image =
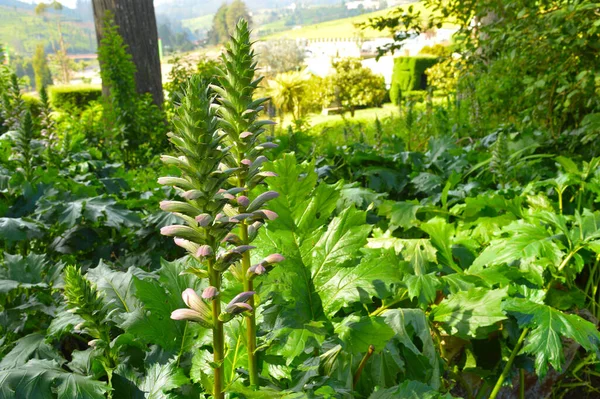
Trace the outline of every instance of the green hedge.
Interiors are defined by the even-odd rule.
[[[100,86],[79,85],[75,86],[52,86],[48,88],[50,101],[53,108],[59,110],[67,111],[76,109],[83,110],[90,102],[98,100],[102,94],[102,90]]]
[[[33,117],[38,117],[40,113],[41,107],[42,105],[40,99],[36,96],[27,93],[23,93],[21,97],[25,104],[27,108],[31,113]]]
[[[390,99],[394,104],[398,104],[399,94],[403,92],[419,90],[423,90],[427,88],[427,83],[425,70],[439,62],[439,58],[435,57],[427,57],[421,56],[419,57],[399,57],[394,59],[394,66],[390,91]]]

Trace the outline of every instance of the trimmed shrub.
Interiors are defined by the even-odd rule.
[[[66,111],[75,109],[82,110],[91,102],[99,100],[102,95],[102,89],[98,86],[78,85],[80,86],[52,86],[48,88],[51,106],[55,109]]]
[[[42,105],[41,100],[37,96],[26,93],[25,93],[21,95],[21,97],[27,108],[34,118],[38,117],[40,113]]]
[[[418,57],[399,57],[394,59],[394,67],[390,92],[390,99],[394,104],[398,104],[398,100],[401,92],[420,90],[425,90],[427,87],[427,76],[425,73],[426,70],[439,62],[439,58],[435,57],[429,57],[422,56]]]

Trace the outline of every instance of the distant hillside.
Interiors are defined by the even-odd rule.
[[[26,3],[16,0],[0,0],[0,6],[11,7],[15,8],[32,10],[35,9],[35,5]]]
[[[11,52],[29,56],[32,55],[38,43],[44,44],[47,52],[52,52],[53,46],[58,47],[56,25],[52,17],[44,17],[35,15],[33,6],[27,9],[28,4],[18,2],[22,7],[0,5],[0,43],[7,44]],[[62,25],[62,31],[70,53],[87,53],[96,51],[96,40],[93,22],[80,22],[71,17],[65,16]],[[13,0],[0,0],[1,4],[16,2]]]
[[[184,28],[189,29],[193,32],[200,31],[206,31],[210,30],[212,26],[212,22],[214,14],[209,14],[202,16],[188,19],[184,19],[181,21]]]
[[[374,38],[391,36],[389,32],[381,32],[373,29],[361,30],[355,27],[356,24],[365,23],[371,18],[384,16],[397,7],[387,9],[368,13],[353,17],[340,19],[309,25],[297,27],[290,27],[284,31],[264,37],[265,40],[283,38],[297,39],[300,38],[312,39],[327,38],[352,38],[360,35],[365,38]],[[430,13],[421,3],[414,3],[410,5],[416,10],[420,10],[423,17],[427,17]],[[270,29],[271,25],[265,25],[259,29]],[[281,26],[281,22],[277,22],[273,25],[279,24]],[[404,7],[408,8],[409,5],[405,5]]]

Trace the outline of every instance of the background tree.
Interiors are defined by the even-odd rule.
[[[209,39],[211,43],[216,44],[225,42],[228,36],[227,17],[227,13],[228,7],[227,3],[223,3],[219,8],[215,14],[213,18],[213,25],[211,30],[209,33]]]
[[[36,6],[35,11],[36,15],[44,16],[48,14],[51,9],[53,12],[57,27],[58,41],[59,46],[57,49],[53,41],[52,43],[54,54],[53,58],[57,65],[58,65],[61,72],[61,81],[64,83],[69,83],[71,77],[70,60],[67,53],[67,48],[62,31],[62,25],[60,13],[63,9],[62,3],[56,1],[49,3],[40,3]]]
[[[294,121],[298,121],[304,114],[301,104],[309,76],[306,72],[290,72],[278,74],[273,80],[269,80],[268,87],[272,102],[279,109],[282,119],[285,112],[290,112]]]
[[[250,15],[246,4],[241,0],[234,0],[231,4],[223,3],[216,12],[213,18],[213,23],[211,31],[209,33],[209,41],[214,44],[218,44],[226,42],[233,31],[238,21],[242,18],[246,20],[250,25],[251,21]]]
[[[51,72],[49,68],[43,44],[38,44],[32,60],[33,69],[35,78],[35,86],[37,91],[40,92],[43,87],[53,84]]]
[[[114,21],[118,28],[118,32],[127,46],[127,50],[132,57],[133,62],[137,68],[135,75],[136,88],[138,93],[150,93],[155,104],[162,105],[163,99],[162,81],[158,47],[158,37],[155,13],[152,0],[138,0],[134,1],[124,0],[93,0],[94,17],[98,44],[102,41],[104,34],[104,19],[107,11],[111,11],[114,17]],[[107,88],[103,84],[104,94],[108,95]]]
[[[359,59],[351,58],[346,58],[333,63],[336,72],[328,78],[332,86],[332,100],[340,105],[344,110],[344,112],[350,112],[353,118],[356,109],[361,107],[374,106],[379,106],[382,104],[386,94],[385,81],[382,76],[374,74],[370,69],[363,67]]]
[[[281,40],[273,40],[256,43],[255,50],[258,56],[259,64],[262,67],[269,73],[280,73],[295,70],[303,64],[305,57],[305,53],[295,40],[289,40],[283,39]]]
[[[243,18],[247,22],[249,26],[252,24],[251,18],[247,7],[245,3],[241,0],[235,0],[228,6],[227,10],[226,19],[228,31],[228,35],[233,33],[233,31],[239,20]]]

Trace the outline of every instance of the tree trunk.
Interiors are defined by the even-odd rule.
[[[124,41],[128,46],[128,51],[132,56],[137,71],[135,76],[136,86],[138,93],[150,93],[155,104],[161,107],[163,100],[163,94],[161,70],[158,46],[158,37],[154,6],[152,0],[93,0],[93,9],[98,47],[103,36],[103,24],[106,11],[111,11],[113,15],[115,24],[118,25],[118,30]],[[103,92],[107,94],[107,89],[103,86]]]

